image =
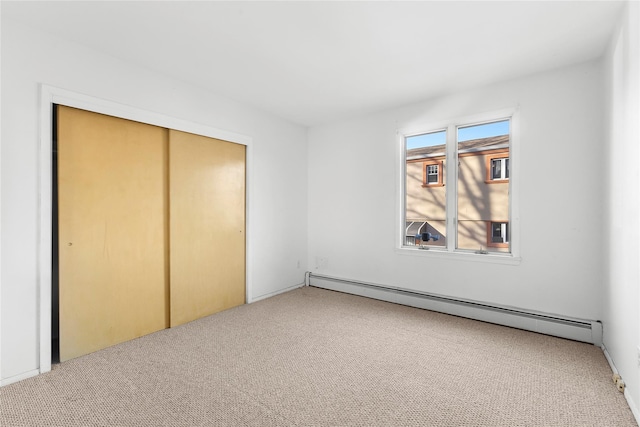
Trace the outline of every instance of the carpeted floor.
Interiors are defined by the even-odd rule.
[[[612,373],[601,350],[595,346],[320,289],[305,287],[256,303],[240,307],[172,329],[159,332],[54,366],[51,372],[0,388],[0,426],[323,426],[636,426],[632,413],[611,379]]]

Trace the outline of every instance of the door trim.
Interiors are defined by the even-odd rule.
[[[51,360],[52,246],[52,137],[53,125],[52,121],[53,105],[58,104],[157,126],[186,132],[240,144],[246,146],[245,217],[246,224],[245,241],[245,265],[246,303],[252,302],[252,281],[251,270],[253,250],[249,237],[252,229],[252,207],[251,203],[252,177],[252,151],[253,138],[245,135],[220,129],[199,123],[192,122],[103,99],[47,85],[40,84],[39,150],[38,167],[39,173],[38,206],[39,218],[38,229],[37,278],[38,284],[37,288],[38,296],[39,374],[51,371]]]

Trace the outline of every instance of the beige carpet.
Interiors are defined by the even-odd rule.
[[[631,411],[611,380],[612,373],[599,347],[315,288],[306,287],[167,330],[57,365],[52,372],[0,388],[0,426],[336,426],[636,426]]]

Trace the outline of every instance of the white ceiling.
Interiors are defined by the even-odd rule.
[[[603,1],[416,1],[290,2],[146,1],[141,2],[89,1],[6,2],[2,1],[2,19],[24,23],[133,63],[208,89],[223,96],[260,108],[299,124],[310,126],[419,101],[445,93],[534,73],[596,58],[603,54],[623,2]]]

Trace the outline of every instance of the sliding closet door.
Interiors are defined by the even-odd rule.
[[[216,312],[240,305],[245,302],[245,146],[192,134],[170,130],[169,144],[170,172],[170,239],[171,245],[170,266],[171,326],[176,326]]]
[[[60,357],[62,361],[85,354],[168,327],[168,271],[167,168],[168,133],[166,129],[71,108],[58,106],[58,142],[60,317]]]

